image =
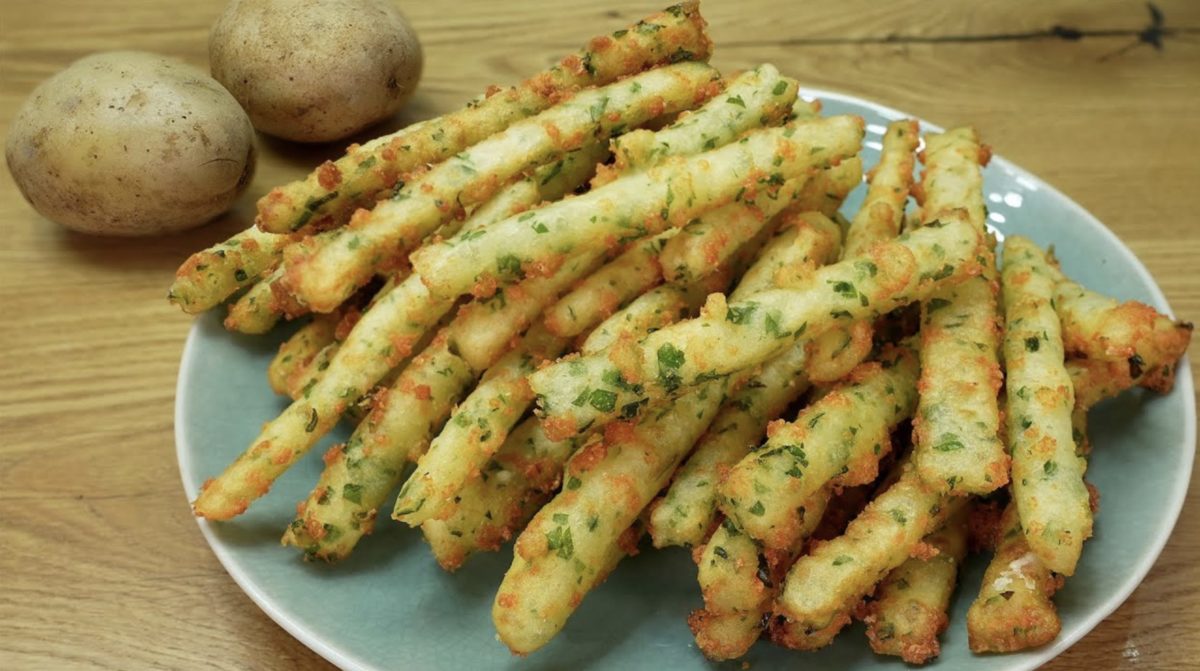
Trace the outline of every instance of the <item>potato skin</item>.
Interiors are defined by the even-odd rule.
[[[342,139],[396,113],[416,87],[423,67],[423,55],[416,34],[394,4],[386,0],[233,0],[212,28],[209,45],[212,74],[237,98],[259,131],[292,141],[321,142]]]
[[[228,209],[252,178],[256,160],[253,127],[232,96],[204,72],[175,59],[147,53],[126,51],[95,54],[81,59],[38,86],[16,115],[5,147],[8,166],[23,195],[40,214],[71,229],[87,233],[120,236],[152,235],[182,230],[202,224]]]

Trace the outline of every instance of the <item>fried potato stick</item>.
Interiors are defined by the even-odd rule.
[[[291,376],[287,379],[285,389],[283,393],[293,400],[301,398],[311,386],[315,384],[317,378],[327,370],[333,358],[340,347],[340,343],[335,341],[328,344],[316,353],[302,365],[293,370]]]
[[[1061,319],[1064,346],[1071,355],[1082,355],[1095,362],[1109,362],[1108,373],[1115,388],[1124,389],[1137,384],[1161,393],[1167,393],[1172,388],[1177,364],[1190,342],[1193,325],[1162,314],[1150,306],[1134,301],[1120,302],[1089,290],[1063,276],[1056,266],[1050,266],[1056,280],[1054,291],[1054,305]]]
[[[811,169],[826,167],[856,153],[862,137],[862,118],[844,116],[752,131],[739,141],[695,156],[671,158],[654,168],[622,176],[585,194],[498,223],[476,237],[459,236],[424,248],[413,254],[413,264],[437,294],[457,296],[471,291],[472,287],[498,282],[509,283],[557,256],[600,246],[610,246],[684,224],[712,207],[748,200],[769,202],[788,179],[808,174]]]
[[[913,184],[913,173],[915,165],[914,152],[920,142],[918,123],[912,120],[898,120],[889,124],[883,138],[879,163],[868,173],[868,189],[863,204],[855,215],[846,234],[845,253],[848,257],[863,253],[878,241],[892,239],[900,234],[908,194]]]
[[[1006,653],[1038,647],[1054,640],[1060,632],[1061,624],[1051,597],[1059,586],[1058,580],[1031,549],[1021,525],[1016,505],[1010,502],[1002,517],[1000,536],[994,555],[985,572],[979,594],[967,612],[967,630],[970,649],[976,653]]]
[[[320,222],[341,225],[357,207],[369,207],[378,193],[391,188],[402,176],[424,165],[442,161],[523,119],[541,112],[582,88],[607,84],[651,67],[682,60],[707,60],[712,47],[696,2],[684,2],[650,16],[610,35],[594,37],[585,48],[564,58],[561,62],[513,87],[491,92],[455,112],[409,127],[361,146],[352,146],[345,157],[320,167],[304,179],[275,189],[259,201],[257,223],[263,230],[287,232]]]
[[[484,370],[493,364],[512,344],[512,339],[526,329],[549,305],[553,305],[568,288],[590,274],[604,261],[601,251],[588,251],[569,258],[547,275],[531,277],[515,285],[502,288],[492,295],[468,303],[461,308],[454,321],[448,328],[449,337],[461,355],[478,370]],[[590,317],[593,325],[604,317],[599,313]]]
[[[1064,364],[1064,350],[1059,318],[1054,309],[1055,281],[1043,251],[1026,238],[1009,235],[1004,244],[1003,286],[1006,322],[1004,352],[1007,371],[1007,434],[1012,453],[1012,492],[1029,547],[1050,570],[1068,576],[1073,574],[1085,540],[1092,535],[1092,518],[1088,493],[1083,477],[1087,462],[1076,454],[1071,414],[1075,405],[1073,386]]]
[[[544,322],[549,331],[565,338],[574,337],[611,315],[629,301],[660,283],[663,277],[657,260],[667,239],[676,232],[671,230],[635,243],[606,265],[584,279],[545,313]]]
[[[850,522],[862,512],[875,490],[887,487],[898,477],[899,469],[894,468],[885,476],[883,484],[877,487],[873,484],[844,489],[831,495],[819,522],[811,534],[811,540],[806,548],[796,548],[808,550],[813,547],[812,542],[830,540],[842,535]],[[845,610],[835,615],[827,626],[813,630],[780,616],[772,617],[768,622],[767,636],[773,643],[789,649],[807,651],[814,651],[829,645],[851,619],[851,610]],[[800,553],[794,552],[787,555],[787,561],[777,568],[776,593],[780,588],[786,575]]]
[[[926,227],[871,248],[868,255],[850,258],[819,269],[799,287],[762,291],[745,300],[728,303],[719,295],[711,296],[700,317],[678,323],[650,334],[641,342],[618,347],[608,353],[564,360],[533,373],[529,380],[547,418],[547,429],[552,437],[564,438],[653,400],[669,398],[698,383],[764,363],[802,340],[809,328],[818,332],[838,319],[870,319],[904,305],[930,296],[937,289],[978,272],[976,253],[981,237],[966,220],[947,216],[944,224]],[[577,406],[573,402],[585,392],[604,401]]]
[[[323,349],[334,341],[334,335],[338,320],[338,315],[319,315],[303,326],[281,344],[277,353],[269,365],[267,375],[272,390],[279,394],[288,394],[289,385],[288,381],[296,371],[304,367]]]
[[[523,340],[523,346],[493,367],[499,353],[484,355],[467,347],[459,334],[472,332],[467,326],[480,326],[475,312],[468,310],[460,313],[444,330],[439,345],[455,353],[456,360],[464,362],[472,373],[472,381],[486,368],[490,372],[443,428],[434,443],[454,446],[453,450],[436,449],[423,457],[409,483],[424,483],[428,473],[437,474],[455,492],[475,467],[482,467],[532,400],[523,378],[535,360],[556,356],[567,342],[538,328]],[[328,487],[354,487],[364,490],[354,508],[305,506],[308,517],[303,520],[303,528],[354,527],[352,515],[373,514],[399,481],[400,472],[388,464],[415,459],[423,453],[433,432],[443,426],[444,414],[422,432],[409,427],[401,433],[380,433],[369,446],[371,465],[355,473],[330,469],[323,477],[333,481]],[[574,259],[550,277],[529,279],[520,303],[511,303],[489,314],[482,328],[497,342],[507,344],[523,330],[534,315],[592,265],[586,259]],[[309,537],[296,542],[310,555],[334,560],[349,553],[362,534],[344,533],[326,543],[324,537]],[[433,409],[447,411],[461,398],[466,387],[459,387],[455,393],[445,395]],[[426,368],[416,368],[413,374],[428,376],[433,360],[422,360]],[[460,445],[477,448],[469,454],[463,454]],[[397,505],[405,506],[406,494],[403,490]],[[465,457],[478,453],[483,455],[468,463]]]
[[[771,289],[802,286],[818,268],[837,260],[841,251],[841,233],[837,223],[817,212],[799,212],[790,208],[779,216],[780,222],[778,233],[768,241],[759,252],[754,262],[742,275],[735,289],[729,296],[729,300],[736,303],[750,298],[757,293]]]
[[[897,656],[910,664],[924,664],[940,655],[939,637],[950,623],[947,611],[957,583],[958,571],[966,553],[968,507],[964,507],[941,528],[926,536],[923,542],[933,556],[912,557],[890,572],[877,588],[874,600],[867,603],[862,616],[872,650],[878,654]]]
[[[533,401],[533,395],[525,379],[537,366],[561,354],[569,340],[553,333],[539,324],[527,334],[521,344],[488,370],[481,382],[460,407],[420,461],[417,468],[402,488],[392,517],[415,527],[427,520],[446,517],[454,510],[460,491],[479,469],[484,468],[491,457],[507,438],[509,431],[524,414]],[[578,303],[586,321],[578,322],[586,329],[601,319],[603,313]],[[458,318],[447,330],[452,333],[461,325],[474,323],[467,314],[468,319]],[[512,334],[516,329],[510,326],[490,330],[501,335]],[[644,331],[633,331],[630,337],[644,335]],[[471,359],[460,345],[464,357],[470,363]],[[543,281],[536,277],[523,283]],[[559,302],[572,299],[569,294]]]
[[[685,226],[688,236],[675,238],[665,251],[664,259],[670,268],[664,268],[665,277],[672,283],[692,283],[723,268],[756,238],[766,238],[773,232],[774,216],[799,197],[800,190],[817,178],[810,175],[789,179],[773,199],[760,208],[753,198],[719,208],[710,215],[696,218]],[[793,95],[790,112],[785,121],[809,121],[819,118],[820,101],[808,101]],[[840,165],[817,172],[821,175],[838,169]],[[842,163],[852,162],[858,159],[853,156]]]
[[[255,281],[276,263],[282,250],[290,241],[288,236],[268,233],[252,227],[218,244],[191,255],[178,269],[173,283],[168,292],[168,299],[189,314],[197,314],[216,306],[245,286]]]
[[[884,350],[879,361],[862,364],[843,383],[803,410],[793,422],[775,422],[769,427],[767,442],[743,458],[729,472],[719,488],[722,509],[746,534],[774,550],[786,550],[796,539],[796,509],[828,485],[847,487],[868,483],[877,478],[879,459],[891,450],[890,435],[892,428],[911,415],[917,401],[916,385],[920,367],[914,350],[903,345]]]
[[[603,321],[590,332],[577,349],[584,353],[593,353],[606,350],[623,338],[636,339],[639,334],[646,334],[675,322],[684,317],[691,311],[694,300],[685,290],[673,285],[661,285],[643,294]]]
[[[711,94],[716,72],[703,63],[685,62],[641,73],[619,83],[580,92],[568,100],[525,121],[521,121],[438,164],[407,182],[392,198],[379,203],[370,211],[360,210],[345,227],[329,231],[319,247],[285,257],[287,287],[300,302],[317,311],[325,311],[340,303],[384,264],[416,245],[443,223],[461,215],[464,208],[486,201],[505,183],[527,169],[567,155],[593,138],[605,139],[620,127],[637,126],[666,113],[688,109]],[[486,232],[476,229],[451,240],[477,239]]]
[[[942,212],[960,209],[966,210],[969,220],[982,229],[985,225],[987,214],[982,189],[982,167],[987,165],[991,155],[989,147],[981,143],[974,127],[959,127],[940,133],[930,133],[925,136],[926,145],[921,156],[924,169],[920,183],[912,189],[921,208],[920,223],[924,224],[937,218]]]
[[[763,370],[748,381],[721,409],[709,430],[674,477],[664,496],[654,503],[649,519],[653,542],[656,547],[678,546],[700,546],[717,516],[718,486],[729,469],[761,442],[768,423],[779,416],[790,404],[810,388],[803,374],[805,358],[803,348],[794,348],[764,366]]]
[[[613,142],[616,170],[623,173],[649,168],[672,156],[697,154],[729,143],[745,131],[763,126],[776,125],[790,115],[798,87],[795,80],[783,77],[773,65],[763,64],[733,78],[723,92],[696,110],[683,112],[668,128],[657,131],[638,129],[616,137]]]
[[[1108,361],[1085,358],[1072,358],[1068,356],[1065,366],[1071,379],[1075,394],[1075,407],[1085,412],[1101,401],[1115,396],[1136,386],[1150,374],[1150,369],[1143,368],[1137,377],[1131,376],[1128,361]]]
[[[880,577],[903,563],[912,555],[922,550],[921,539],[945,520],[964,499],[954,499],[948,503],[941,494],[930,489],[907,464],[898,480],[875,498],[847,528],[844,535],[819,545],[809,554],[799,558],[788,573],[782,592],[776,603],[776,609],[796,626],[812,632],[849,620],[848,613],[875,585]]]
[[[250,335],[262,335],[273,329],[284,315],[284,312],[275,300],[272,285],[282,277],[282,271],[278,269],[267,277],[258,281],[229,306],[223,325],[227,330]]]
[[[912,120],[899,120],[891,123],[884,134],[880,159],[868,176],[868,190],[862,205],[851,221],[846,233],[845,256],[861,255],[877,242],[892,239],[899,235],[909,191],[913,183],[914,152],[919,142],[918,123]],[[869,355],[872,345],[870,322],[860,321],[848,326],[831,328],[815,337],[809,348],[809,378],[815,382],[831,382],[842,378]]]
[[[728,144],[742,132],[786,117],[795,96],[795,82],[782,78],[773,66],[763,65],[734,79],[725,92],[661,131],[638,130],[620,137],[614,142],[617,164],[607,174],[614,176],[655,165],[672,156],[686,156]],[[568,337],[579,335],[583,330],[580,325],[595,323],[593,315],[584,312],[602,310],[605,318],[626,302],[661,281],[662,274],[657,260],[663,246],[676,231],[671,229],[627,251],[611,263],[585,280],[547,313],[546,324],[553,333]]]
[[[604,143],[593,141],[554,163],[541,166],[528,177],[515,181],[477,208],[466,220],[453,219],[441,225],[436,235],[445,236],[452,235],[463,229],[470,231],[521,212],[545,200],[556,200],[586,181],[594,171],[594,166],[608,155]],[[227,329],[250,334],[266,333],[284,317],[292,319],[309,312],[309,308],[296,300],[286,286],[286,264],[282,264],[231,305],[224,324]],[[299,255],[301,250],[311,246],[318,247],[334,235],[330,233],[319,233],[291,250],[285,250],[285,256]],[[393,272],[385,289],[390,290],[400,278]]]
[[[1008,477],[1008,458],[999,434],[1000,418],[997,396],[1003,377],[997,356],[1000,342],[995,262],[990,246],[980,251],[981,274],[924,301],[921,311],[921,360],[920,402],[914,423],[915,463],[920,474],[930,485],[948,492],[984,494],[1005,485]],[[981,165],[987,164],[988,149],[980,144],[973,128],[961,128],[927,136],[921,185],[916,190],[923,209],[922,222],[933,220],[950,210],[963,210],[981,235],[985,234],[985,208],[983,202]]]
[[[514,559],[499,589],[493,609],[493,619],[500,638],[514,653],[527,654],[545,645],[561,629],[582,600],[611,567],[605,562],[624,533],[664,484],[715,415],[729,387],[730,379],[713,381],[635,423],[618,423],[607,428],[604,439],[579,452],[567,464],[564,489],[540,510],[516,541]]]
[[[816,211],[833,218],[841,207],[848,194],[863,181],[863,164],[860,156],[854,156],[837,165],[817,173],[806,183],[797,196],[794,205],[799,211]]]
[[[392,387],[377,397],[374,407],[346,444],[333,447],[325,456],[325,468],[317,485],[307,499],[298,506],[297,516],[283,536],[282,543],[302,549],[306,558],[336,561],[346,557],[362,537],[373,529],[379,505],[392,492],[405,464],[427,445],[431,435],[445,420],[454,404],[476,377],[476,373],[460,358],[450,352],[446,337],[438,338],[405,369]]]
[[[795,202],[800,192],[809,181],[809,174],[786,180],[773,196],[731,203],[714,209],[691,220],[680,229],[680,233],[668,242],[661,256],[664,276],[670,281],[676,283],[694,282],[729,265],[743,247],[760,235],[765,236],[782,220],[785,207],[791,212],[800,211],[788,205]]]

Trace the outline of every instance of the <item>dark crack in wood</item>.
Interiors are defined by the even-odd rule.
[[[1161,51],[1164,47],[1165,38],[1196,34],[1200,34],[1200,27],[1167,27],[1162,11],[1152,3],[1147,3],[1151,23],[1143,29],[1082,29],[1070,26],[1054,25],[1046,29],[1023,32],[977,34],[937,35],[928,36],[892,34],[880,36],[854,37],[819,37],[779,40],[770,43],[779,46],[796,46],[800,47],[819,46],[862,45],[936,44],[963,44],[1056,39],[1068,41],[1078,41],[1088,38],[1132,37],[1135,41],[1108,55],[1104,56],[1102,60],[1124,53],[1140,45],[1148,44]],[[741,47],[762,46],[763,41],[723,41],[721,47]]]

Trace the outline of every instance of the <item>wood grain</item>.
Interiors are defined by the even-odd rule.
[[[7,172],[0,179],[0,353],[0,624],[0,666],[8,669],[137,668],[317,669],[329,666],[265,617],[221,570],[192,519],[176,471],[172,430],[175,375],[189,320],[165,303],[164,290],[180,259],[250,223],[253,200],[274,185],[295,178],[340,147],[295,147],[264,139],[261,165],[250,193],[231,214],[200,230],[152,240],[112,241],[71,234],[37,216],[22,200]],[[1162,51],[1136,41],[1150,20],[1142,2],[1115,1],[977,3],[849,0],[787,3],[706,0],[704,10],[718,46],[714,63],[725,71],[769,60],[807,84],[861,95],[946,125],[972,122],[1000,153],[1050,181],[1099,217],[1137,253],[1161,285],[1178,315],[1200,318],[1200,287],[1194,271],[1200,236],[1193,209],[1200,169],[1200,2],[1159,0],[1168,28],[1191,30],[1166,35]],[[419,93],[393,126],[454,108],[492,82],[508,83],[555,60],[605,26],[616,27],[658,8],[648,2],[494,2],[462,0],[447,12],[443,3],[404,3],[426,49],[426,72]],[[34,85],[79,57],[97,50],[140,48],[174,55],[204,67],[207,30],[223,6],[220,1],[44,0],[36,3],[5,3],[0,18],[0,135]],[[1190,668],[1200,655],[1200,489],[1194,486],[1174,535],[1149,577],[1127,603],[1049,669]],[[1125,31],[1073,41],[1055,38],[980,40],[984,36],[1045,31],[1057,24],[1085,31]]]

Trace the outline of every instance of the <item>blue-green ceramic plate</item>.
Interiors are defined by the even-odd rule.
[[[672,669],[739,668],[739,662],[719,665],[706,661],[694,644],[685,619],[701,603],[691,559],[685,550],[647,551],[622,563],[606,583],[589,595],[562,633],[544,649],[524,659],[513,657],[496,639],[489,615],[494,593],[511,559],[511,547],[472,559],[453,576],[439,569],[417,532],[382,518],[376,533],[363,541],[351,559],[337,566],[303,563],[298,552],[280,546],[279,537],[321,472],[322,445],[279,480],[270,494],[234,522],[200,524],[205,537],[234,580],[276,622],[322,656],[345,669]],[[966,670],[1025,669],[1037,667],[1074,643],[1122,603],[1145,576],[1162,549],[1180,512],[1192,468],[1195,433],[1192,377],[1185,362],[1172,393],[1161,398],[1133,391],[1096,409],[1090,420],[1094,448],[1087,477],[1102,493],[1103,505],[1077,571],[1056,598],[1063,629],[1055,643],[1037,650],[1005,656],[974,656],[968,650],[964,616],[981,580],[985,559],[977,556],[966,566],[935,668]],[[198,319],[184,349],[177,390],[176,427],[178,458],[187,496],[194,499],[201,481],[220,472],[285,405],[266,385],[265,368],[286,332],[252,339],[225,332],[214,314]],[[984,172],[990,222],[1000,234],[1021,233],[1044,245],[1053,244],[1066,272],[1084,285],[1121,299],[1137,299],[1167,311],[1165,298],[1141,263],[1103,224],[1052,186],[997,156]],[[900,660],[873,655],[859,625],[845,630],[831,647],[816,653],[796,653],[759,642],[745,658],[755,668],[857,669],[902,668]],[[874,164],[885,124],[906,115],[870,102],[838,94],[809,91],[825,101],[825,112],[862,114],[869,124],[864,161]],[[862,197],[861,188],[847,201],[846,212],[853,213]],[[326,444],[345,439],[345,434],[328,437]]]

